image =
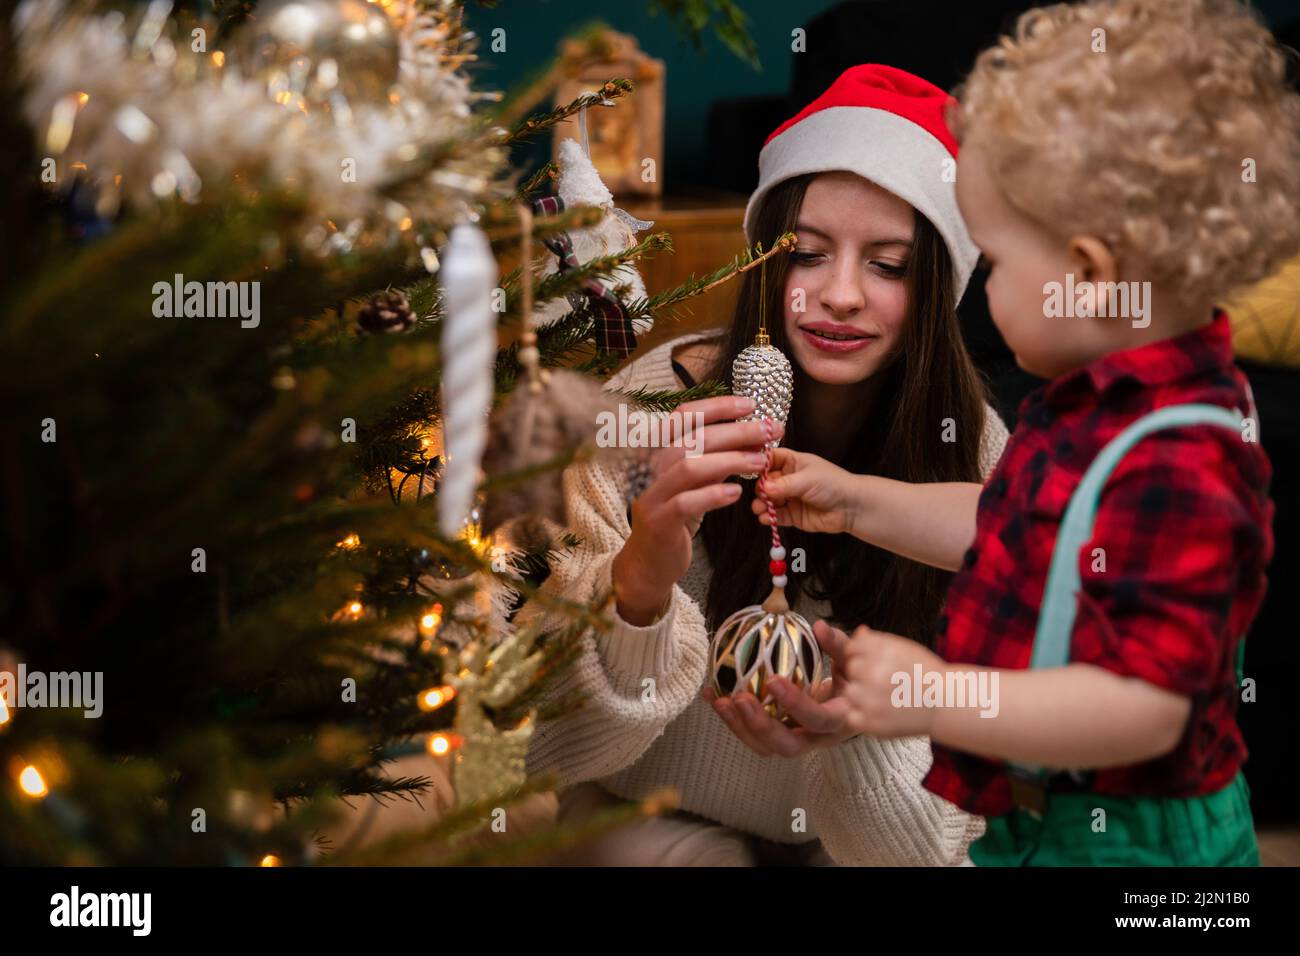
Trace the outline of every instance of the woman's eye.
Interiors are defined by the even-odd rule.
[[[796,250],[790,254],[792,258],[796,263],[803,264],[809,264],[816,261],[821,258],[821,253],[801,250]]]
[[[893,277],[903,277],[907,271],[907,264],[898,264],[881,261],[876,261],[871,264],[887,275]]]

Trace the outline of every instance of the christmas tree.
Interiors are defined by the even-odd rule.
[[[511,410],[539,405],[566,424],[554,397],[580,377],[595,388],[635,346],[638,329],[757,261],[749,250],[714,274],[652,296],[639,287],[633,263],[672,244],[607,205],[567,204],[549,191],[565,163],[524,178],[510,165],[511,148],[585,108],[635,94],[620,77],[558,109],[513,119],[518,103],[474,88],[474,43],[453,0],[299,0],[295,22],[280,17],[286,2],[139,5],[123,13],[58,3],[27,3],[0,26],[0,117],[5,131],[3,341],[5,567],[0,586],[0,862],[59,864],[384,862],[412,839],[444,844],[483,825],[489,812],[550,783],[524,780],[523,756],[546,681],[568,663],[578,635],[606,625],[608,605],[564,607],[567,629],[543,635],[513,626],[514,611],[537,591],[556,549],[568,546],[561,515],[521,512],[568,463],[592,451],[573,429],[556,428],[564,440],[518,442]],[[452,759],[458,807],[421,833],[354,854],[319,837],[342,799],[420,799],[430,780],[384,772],[397,757],[424,750]],[[612,397],[660,411],[723,388],[708,382],[688,392]],[[519,249],[523,264],[502,273],[495,260]],[[599,255],[578,255],[611,235],[622,237]]]

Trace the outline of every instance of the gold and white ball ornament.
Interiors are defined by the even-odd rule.
[[[765,502],[771,523],[772,535],[769,569],[772,575],[773,590],[762,604],[745,607],[729,616],[718,629],[711,642],[710,655],[712,688],[720,697],[749,692],[754,695],[768,714],[784,722],[790,718],[769,693],[768,685],[773,677],[783,677],[809,695],[820,685],[823,667],[821,651],[808,620],[790,608],[784,593],[787,582],[786,552],[780,541],[774,504],[762,491],[760,482],[759,496]],[[767,471],[770,467],[772,443],[769,436]],[[770,436],[770,419],[764,418]]]

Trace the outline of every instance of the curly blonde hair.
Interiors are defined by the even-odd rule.
[[[1300,248],[1300,98],[1287,83],[1287,58],[1296,52],[1279,46],[1250,8],[1234,0],[1094,0],[1031,10],[1019,18],[1014,33],[980,55],[950,117],[959,138],[978,137],[997,182],[1014,206],[1059,234],[1096,234],[1121,255],[1136,255],[1153,281],[1167,286],[1188,303],[1218,303],[1232,290],[1264,278]]]

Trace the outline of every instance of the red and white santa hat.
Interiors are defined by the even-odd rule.
[[[954,169],[958,146],[943,117],[950,97],[942,89],[906,71],[876,63],[850,67],[819,97],[772,133],[761,152],[759,184],[748,201],[743,225],[750,244],[761,199],[774,185],[796,176],[827,171],[852,171],[907,201],[934,225],[945,243],[954,267],[954,290],[959,301],[980,254],[967,232],[956,202]]]

